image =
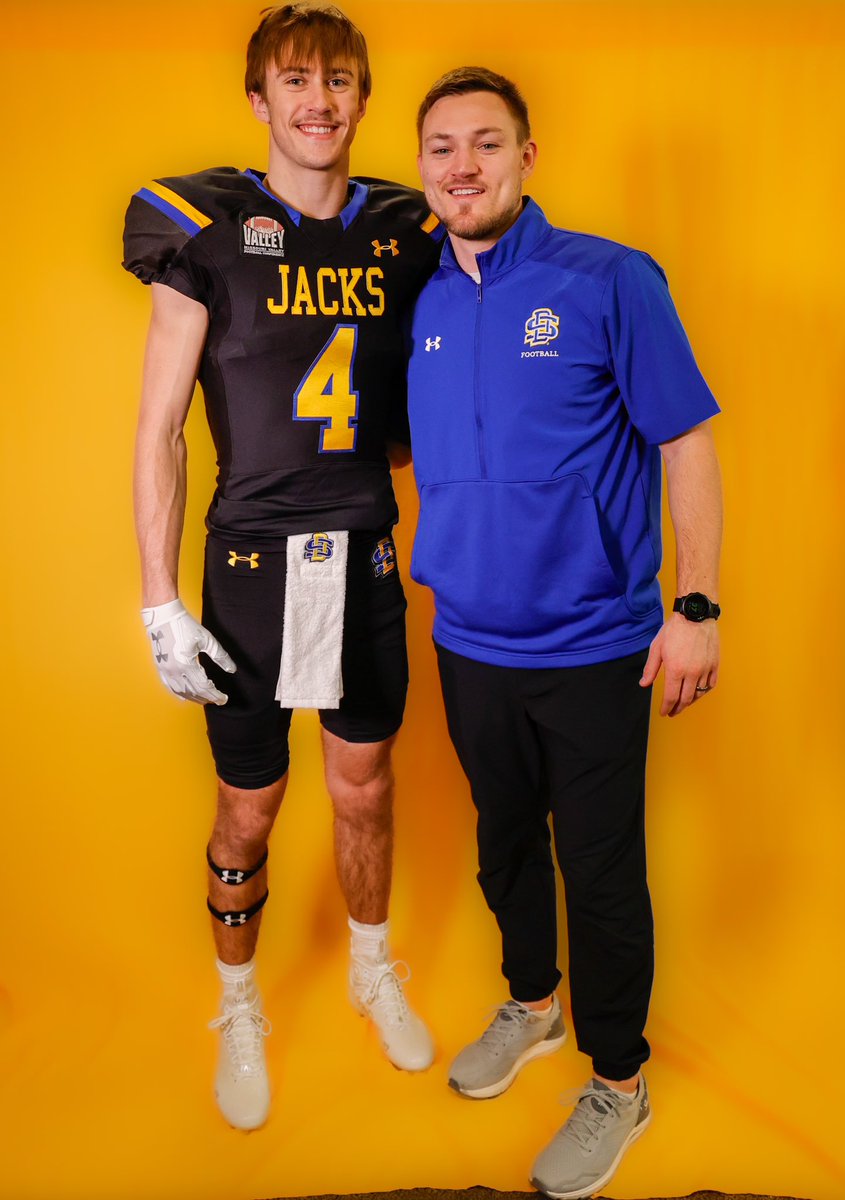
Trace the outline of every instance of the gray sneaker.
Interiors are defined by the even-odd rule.
[[[554,996],[550,1013],[539,1015],[513,999],[499,1008],[492,1022],[479,1039],[466,1047],[454,1060],[449,1071],[449,1086],[464,1096],[475,1099],[491,1098],[502,1093],[511,1085],[522,1066],[532,1059],[550,1054],[560,1048],[567,1038],[558,998]]]
[[[594,1195],[606,1185],[616,1170],[627,1148],[644,1132],[652,1119],[645,1080],[641,1075],[637,1093],[628,1098],[594,1078],[581,1093],[575,1108],[567,1121],[537,1159],[532,1170],[531,1184],[553,1200],[576,1200]]]

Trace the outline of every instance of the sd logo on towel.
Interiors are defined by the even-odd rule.
[[[325,533],[314,533],[306,543],[304,551],[304,556],[307,560],[319,563],[332,557],[334,549],[334,541]]]

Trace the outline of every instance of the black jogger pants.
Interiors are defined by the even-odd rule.
[[[596,1073],[617,1081],[633,1076],[650,1053],[643,1034],[653,978],[653,922],[647,885],[644,825],[644,783],[651,689],[638,686],[647,652],[584,667],[526,669],[483,664],[436,646],[450,735],[470,784],[478,816],[479,883],[502,934],[504,973],[514,999],[531,1002],[548,996],[558,984],[555,879],[548,821],[551,812],[557,858],[564,881],[569,941],[569,973],[573,1019],[579,1049],[591,1056]]]

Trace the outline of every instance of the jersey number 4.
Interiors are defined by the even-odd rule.
[[[358,393],[352,390],[352,372],[357,343],[357,327],[352,325],[338,325],[294,393],[293,412],[295,420],[321,421],[319,453],[355,450],[358,410]]]

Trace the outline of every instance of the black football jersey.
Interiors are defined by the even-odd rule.
[[[288,207],[266,188],[259,173],[226,167],[153,182],[133,196],[126,215],[124,266],[145,283],[160,282],[205,305],[211,319],[199,373],[218,461],[217,487],[206,519],[210,531],[264,542],[318,528],[381,529],[398,519],[386,455],[386,439],[406,429],[403,317],[437,262],[443,231],[419,192],[383,180],[351,179],[348,202],[337,218],[316,221]]]

